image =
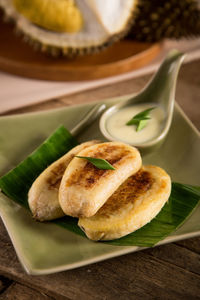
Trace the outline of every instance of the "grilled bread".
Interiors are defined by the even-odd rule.
[[[59,198],[60,206],[66,214],[75,217],[89,217],[95,214],[98,210],[115,191],[127,178],[137,172],[141,166],[141,157],[137,149],[123,143],[117,142],[109,142],[105,143],[102,143],[91,146],[85,149],[78,154],[79,156],[83,156],[104,159],[108,161],[116,170],[106,170],[98,169],[85,159],[75,158],[71,161],[64,174],[59,189]]]
[[[43,221],[55,219],[64,216],[64,213],[61,208],[59,204],[58,197],[58,191],[61,180],[62,177],[66,168],[75,155],[76,155],[82,150],[90,146],[99,142],[100,141],[89,141],[77,146],[71,150],[59,159],[53,163],[41,173],[39,177],[35,180],[30,189],[28,195],[28,200],[29,206],[34,218],[40,221]]]
[[[89,218],[80,218],[78,224],[90,239],[95,240],[110,240],[119,238],[137,230],[152,220],[159,212],[169,198],[171,189],[171,180],[167,173],[161,168],[154,166],[143,166],[136,174],[131,176],[124,182],[98,211],[95,215]]]

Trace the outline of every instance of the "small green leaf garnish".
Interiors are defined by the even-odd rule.
[[[149,119],[150,119],[149,114],[151,110],[155,109],[155,107],[153,107],[148,109],[147,109],[137,114],[130,120],[126,123],[127,126],[134,125],[136,125],[137,126],[136,131],[139,131],[143,129],[146,125]]]
[[[138,122],[140,123],[137,125],[136,131],[140,131],[141,130],[146,126],[147,122],[146,120],[142,120]]]
[[[81,156],[75,156],[75,157],[88,160],[90,162],[96,167],[99,169],[110,170],[115,170],[115,169],[107,160],[103,159],[89,157]]]

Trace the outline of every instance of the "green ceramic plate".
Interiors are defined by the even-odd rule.
[[[70,269],[128,253],[141,250],[141,247],[128,247],[116,246],[100,243],[96,243],[70,232],[54,224],[43,224],[35,222],[31,217],[30,213],[0,193],[0,210],[1,216],[6,227],[20,261],[26,271],[30,274],[47,274]],[[50,134],[61,124],[64,124],[68,129],[72,129],[80,120],[83,115],[95,104],[86,104],[72,107],[53,110],[51,111],[4,117],[0,117],[0,175],[2,175],[21,161],[31,152]],[[144,163],[156,164],[164,168],[171,176],[173,181],[196,185],[200,185],[199,179],[200,169],[200,135],[176,104],[172,125],[167,137],[159,149],[155,150],[150,153],[143,156]],[[200,233],[200,206],[199,206],[192,215],[175,233],[158,244],[163,244],[182,239],[199,235]],[[99,130],[97,119],[96,123],[82,134],[80,141],[84,141],[92,139],[104,139]],[[113,99],[105,102],[108,106],[124,99]]]

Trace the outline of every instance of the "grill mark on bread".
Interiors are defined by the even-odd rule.
[[[58,190],[64,172],[67,166],[69,161],[71,161],[74,157],[76,155],[72,154],[68,159],[68,161],[66,162],[62,162],[55,167],[55,168],[50,171],[50,174],[48,178],[47,179],[48,189],[51,190],[56,189]]]
[[[96,153],[93,153],[92,157],[97,158],[105,159],[109,161],[110,158],[110,160],[115,159],[119,159],[120,157],[128,155],[131,152],[128,150],[124,148],[126,147],[121,146],[121,147],[114,145],[99,145],[98,150]],[[115,156],[117,157],[114,157]]]
[[[108,217],[112,214],[116,212],[129,203],[133,203],[141,194],[143,194],[150,189],[154,181],[153,177],[152,177],[151,173],[142,170],[138,171],[135,175],[129,177],[113,194],[107,201],[99,210],[96,215],[101,216]]]
[[[66,187],[73,185],[83,186],[88,189],[93,187],[92,186],[102,177],[104,177],[111,172],[113,172],[113,170],[105,170],[99,169],[89,162],[86,162],[81,171],[80,173],[80,170],[76,170],[70,177],[66,183]],[[115,146],[115,145],[110,146],[101,145],[96,153],[92,153],[92,155],[88,154],[87,156],[94,158],[104,159],[108,161],[113,167],[117,167],[124,159],[129,159],[129,153],[132,157],[133,154],[128,150],[123,147],[119,148],[119,146]]]
[[[66,187],[73,185],[83,186],[87,188],[89,188],[93,186],[108,170],[102,170],[97,168],[89,162],[87,162],[83,168],[81,173],[79,170],[76,170],[67,182],[66,185]]]
[[[54,189],[58,189],[59,186],[62,178],[63,172],[64,174],[65,168],[66,168],[64,163],[60,163],[55,169],[51,170],[50,175],[47,179],[48,189],[50,190]]]

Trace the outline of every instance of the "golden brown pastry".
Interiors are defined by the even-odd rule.
[[[29,206],[34,218],[40,221],[43,221],[55,219],[64,216],[64,213],[61,208],[59,204],[58,197],[58,191],[62,177],[66,168],[75,155],[76,155],[82,150],[86,148],[99,142],[100,141],[92,140],[94,141],[89,141],[75,147],[59,159],[53,163],[41,173],[37,179],[35,180],[30,189],[28,195],[28,200]]]
[[[106,170],[98,169],[85,159],[75,158],[69,164],[63,176],[59,190],[59,199],[60,205],[65,214],[76,217],[89,217],[95,214],[98,210],[115,191],[127,178],[137,172],[141,166],[141,157],[137,149],[126,144],[118,142],[108,142],[106,143],[102,143],[91,146],[85,149],[78,154],[80,156],[84,156],[98,158],[107,160],[116,170]]]
[[[137,230],[152,220],[160,211],[170,196],[171,188],[171,181],[169,175],[162,169],[156,166],[143,166],[140,171],[130,177],[124,182],[98,211],[95,215],[89,218],[80,218],[78,224],[85,233],[86,233],[87,237],[93,240],[110,240],[119,238]]]

